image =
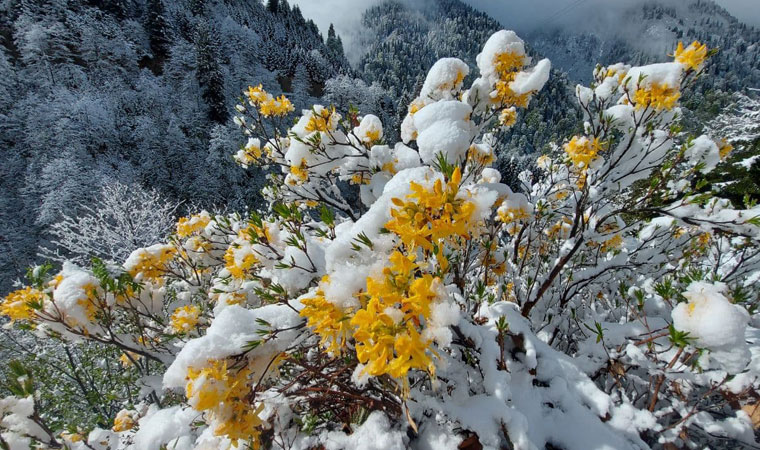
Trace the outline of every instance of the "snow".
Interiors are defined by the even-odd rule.
[[[650,88],[654,83],[671,87],[679,87],[683,71],[683,66],[679,63],[672,62],[670,63],[660,63],[631,68],[626,76],[627,82],[625,86],[631,91],[641,88]]]
[[[755,155],[738,162],[735,165],[743,167],[747,170],[750,170],[753,165],[760,159],[760,155]]]
[[[133,439],[135,448],[146,449],[157,449],[163,447],[179,450],[192,450],[192,442],[188,436],[191,430],[191,424],[200,418],[200,413],[190,408],[185,408],[181,406],[176,406],[165,409],[158,410],[154,407],[147,415],[139,420],[139,428]]]
[[[700,281],[690,283],[683,295],[689,302],[678,304],[672,311],[673,326],[678,330],[689,333],[689,337],[695,339],[695,345],[712,350],[712,356],[719,360],[727,371],[734,373],[743,370],[749,360],[749,353],[745,340],[745,331],[749,320],[749,316],[746,310],[740,306],[731,303],[726,296],[727,285],[720,282],[711,283]]]
[[[350,435],[340,432],[327,432],[323,441],[324,449],[329,450],[357,449],[370,450],[404,450],[408,448],[406,444],[407,440],[405,431],[392,429],[387,417],[381,411],[373,411],[363,424],[355,428]]]
[[[501,180],[501,174],[498,170],[491,168],[485,168],[481,173],[481,177],[479,181],[483,183],[499,183]]]
[[[515,53],[519,55],[525,55],[525,48],[524,43],[513,30],[500,30],[492,35],[486,42],[480,54],[477,55],[476,61],[482,77],[492,79],[492,83],[498,77],[495,65],[495,58],[500,54],[508,52]],[[530,60],[529,56],[524,56],[523,61],[524,64],[529,64]]]
[[[432,98],[436,100],[453,98],[453,92],[458,91],[461,87],[464,79],[469,73],[469,67],[461,60],[457,58],[441,58],[431,68],[428,73],[420,93],[420,97]]]
[[[98,280],[89,273],[69,263],[65,263],[61,273],[63,279],[56,288],[53,294],[53,300],[56,310],[73,323],[83,326],[90,323],[90,319],[84,306],[83,303],[89,302],[88,297],[88,292],[100,286]]]
[[[442,101],[427,106],[414,115],[414,125],[418,133],[417,141],[420,157],[424,164],[432,165],[436,160],[440,153],[451,163],[461,160],[469,148],[473,135],[473,131],[467,120],[472,111],[471,107],[465,103],[458,101]]]
[[[510,83],[509,87],[515,94],[520,95],[531,92],[541,90],[547,81],[548,81],[551,69],[551,62],[547,59],[542,59],[532,68],[526,71],[522,71],[516,75],[515,80]]]
[[[262,339],[258,331],[292,328],[303,321],[296,312],[285,304],[266,305],[253,310],[236,305],[231,305],[223,309],[213,321],[204,336],[191,340],[185,345],[164,374],[163,385],[167,388],[179,388],[185,386],[187,372],[190,367],[198,368],[206,365],[209,360],[225,358],[242,352],[245,345],[251,341]],[[269,355],[284,350],[293,343],[299,331],[290,329],[278,333],[276,337],[259,346],[247,354],[249,358]],[[265,320],[271,327],[263,326],[256,321]]]
[[[711,139],[703,135],[695,139],[687,149],[685,155],[694,166],[698,163],[703,163],[704,165],[700,172],[707,173],[713,170],[720,161],[720,153],[717,144]]]

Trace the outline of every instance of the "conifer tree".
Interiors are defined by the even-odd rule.
[[[228,119],[228,114],[226,104],[224,84],[224,77],[217,56],[219,52],[218,44],[214,39],[211,32],[205,23],[200,23],[196,32],[196,53],[197,69],[196,76],[202,89],[202,96],[208,107],[208,117],[212,122],[223,123]]]
[[[147,4],[146,19],[145,26],[149,36],[151,50],[153,53],[154,58],[162,59],[167,56],[170,43],[169,28],[165,15],[165,9],[162,0],[148,0]]]
[[[279,9],[279,0],[268,0],[267,3],[267,10],[273,14],[277,14]]]

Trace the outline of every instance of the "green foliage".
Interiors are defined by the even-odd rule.
[[[730,200],[737,207],[748,208],[760,201],[760,163],[756,162],[748,169],[738,163],[750,157],[760,155],[760,138],[752,142],[736,143],[734,149],[727,159],[723,162],[705,178],[704,190],[711,189],[717,190],[717,195]]]

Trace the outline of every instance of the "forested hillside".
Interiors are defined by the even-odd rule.
[[[367,50],[357,69],[368,82],[377,82],[388,90],[395,99],[396,124],[406,115],[408,104],[418,94],[424,80],[425,70],[438,59],[448,55],[460,58],[474,68],[479,43],[501,27],[494,19],[457,0],[442,0],[419,7],[412,3],[393,0],[369,9],[364,15],[364,24],[371,32],[372,40],[367,43]],[[547,85],[533,101],[530,108],[519,115],[515,126],[499,134],[505,150],[499,156],[499,169],[506,174],[519,172],[525,166],[512,158],[543,151],[549,143],[569,133],[579,125],[580,113],[575,106],[573,88],[561,71],[553,70]],[[535,59],[544,56],[529,50],[529,54]]]
[[[324,40],[314,23],[303,18],[298,8],[284,2],[249,2],[138,0],[89,1],[83,0],[13,0],[0,3],[0,192],[0,286],[7,290],[9,280],[20,275],[35,257],[38,245],[47,239],[46,229],[61,219],[61,213],[76,216],[81,206],[100,197],[102,185],[113,183],[154,188],[169,201],[193,206],[242,208],[257,204],[263,177],[238,170],[228,153],[241,143],[231,119],[232,106],[247,84],[260,83],[275,93],[286,91],[299,109],[322,95],[326,79],[349,70],[339,38],[332,33]]]

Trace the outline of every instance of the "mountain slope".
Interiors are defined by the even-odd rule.
[[[433,3],[425,3],[423,7],[416,7],[411,2],[389,1],[369,9],[364,15],[364,25],[371,31],[366,35],[373,36],[373,40],[366,43],[368,48],[357,70],[367,82],[376,82],[386,88],[397,101],[395,111],[397,119],[392,129],[397,129],[398,119],[405,115],[408,103],[418,94],[428,70],[436,60],[442,57],[457,57],[465,61],[471,68],[470,79],[477,75],[475,58],[479,50],[491,34],[501,28],[494,19],[457,0],[443,0]],[[559,71],[553,71],[547,86],[534,98],[527,111],[520,113],[516,125],[500,135],[505,151],[500,156],[500,168],[504,174],[510,173],[514,176],[515,168],[509,161],[513,157],[542,151],[548,143],[566,135],[577,126],[579,118],[572,92],[564,76]]]
[[[240,208],[257,205],[261,178],[239,169],[229,157],[241,138],[230,118],[233,106],[245,86],[261,82],[272,93],[287,91],[298,109],[317,100],[330,76],[350,70],[336,36],[324,40],[314,23],[303,18],[298,8],[281,1],[274,12],[258,1],[232,2],[206,0],[103,0],[10,0],[0,4],[0,106],[0,190],[6,194],[0,204],[0,285],[4,286],[33,260],[37,244],[45,239],[44,227],[57,220],[61,211],[74,215],[81,204],[93,201],[103,184],[110,180],[152,186],[169,198],[198,206],[224,205]]]

